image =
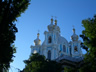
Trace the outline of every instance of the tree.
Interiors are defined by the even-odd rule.
[[[38,53],[36,54],[31,54],[30,58],[29,59],[24,61],[24,62],[26,65],[24,71],[25,72],[39,72],[41,71],[38,71],[42,69],[44,64],[45,64],[45,57],[38,54]]]
[[[86,29],[82,31],[82,35],[80,35],[83,39],[84,43],[82,43],[82,46],[85,50],[86,48],[87,53],[85,55],[83,68],[82,66],[80,70],[82,72],[88,72],[86,71],[91,72],[96,72],[96,15],[94,15],[94,18],[90,19],[90,18],[82,21],[83,27]]]
[[[72,68],[64,67],[64,72],[78,72],[78,69],[76,68]]]
[[[31,0],[0,0],[0,72],[2,72],[2,70],[6,67],[7,70],[9,66],[10,68],[10,62],[14,61],[13,60],[12,58],[15,56],[13,55],[16,51],[16,48],[14,47],[14,43],[16,31],[17,33],[18,31],[15,25],[15,24],[17,20],[17,17],[20,17],[21,13],[23,13],[27,8],[29,4],[29,1]]]
[[[29,59],[24,61],[26,65],[24,69],[24,72],[61,72],[61,64],[58,63],[54,61],[48,60],[46,60],[44,56],[38,54],[38,53],[36,54],[32,54]]]

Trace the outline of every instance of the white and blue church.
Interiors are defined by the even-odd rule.
[[[58,25],[57,24],[57,20],[55,19],[54,21],[53,18],[51,18],[51,23],[46,27],[48,27],[48,31],[46,31],[44,32],[45,38],[44,42],[41,44],[41,40],[39,39],[39,35],[40,35],[38,32],[37,37],[34,41],[35,45],[33,45],[35,46],[31,45],[31,53],[40,53],[38,54],[43,55],[47,58],[46,59],[52,60],[56,60],[61,59],[62,60],[63,59],[71,61],[75,61],[73,62],[77,61],[81,61],[80,60],[82,56],[81,45],[80,46],[81,42],[81,41],[77,39],[79,38],[77,34],[76,36],[75,29],[74,27],[73,30],[73,35],[71,37],[71,41],[69,42],[63,37],[60,35],[60,29]]]

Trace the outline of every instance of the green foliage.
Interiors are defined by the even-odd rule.
[[[23,11],[24,12],[26,10],[29,4],[29,0],[0,0],[0,72],[2,72],[2,68],[6,67],[7,69],[10,65],[10,61],[11,62],[14,60],[11,58],[15,56],[12,54],[16,52],[16,49],[13,43],[14,43],[15,37],[16,32],[18,32],[17,27],[16,29],[15,21],[17,21],[17,17],[19,17]]]
[[[87,47],[88,47],[87,53],[85,55],[84,61],[84,65],[80,70],[81,72],[85,72],[90,71],[91,72],[95,72],[96,68],[96,16],[95,14],[94,18],[90,19],[90,18],[86,20],[84,20],[82,21],[83,27],[86,29],[82,31],[82,35],[81,36],[83,39],[84,43],[83,44]]]
[[[26,65],[25,70],[24,68],[24,72],[38,72],[42,71],[42,68],[43,70],[45,66],[43,65],[46,65],[45,58],[44,56],[38,54],[38,53],[36,54],[32,54],[29,59],[24,61],[24,62]]]
[[[64,72],[77,72],[78,69],[74,68],[70,68],[64,67]]]
[[[24,61],[26,65],[24,69],[24,72],[61,72],[61,65],[58,63],[54,61],[46,60],[44,56],[40,55],[38,53],[36,54],[32,54],[29,59]]]

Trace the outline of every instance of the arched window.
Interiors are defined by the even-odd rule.
[[[52,41],[51,35],[48,39],[48,43],[51,43]]]
[[[74,48],[74,52],[77,52],[78,50],[76,45]]]
[[[48,59],[51,60],[51,51],[49,49],[48,54]]]
[[[63,47],[63,52],[66,52],[66,48],[64,44]]]

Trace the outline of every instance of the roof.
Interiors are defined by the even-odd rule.
[[[84,58],[85,57],[80,57],[76,58],[78,57],[73,57],[65,55],[64,56],[60,56],[60,57],[56,59],[57,62],[61,60],[66,60],[74,62],[79,62],[83,60]]]

